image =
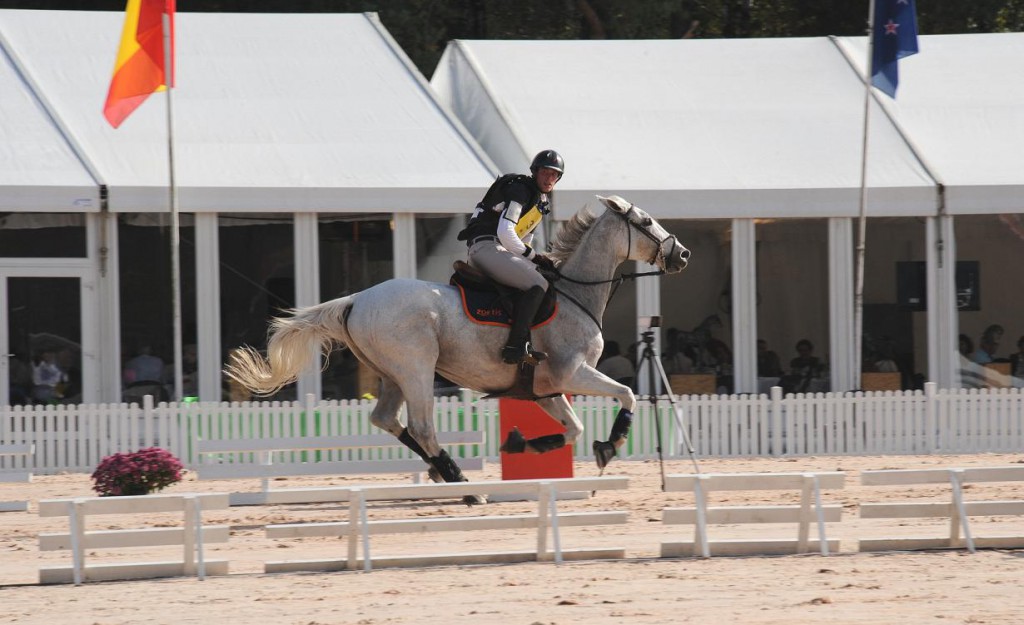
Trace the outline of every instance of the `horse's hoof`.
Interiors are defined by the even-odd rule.
[[[486,496],[482,495],[467,495],[463,497],[463,503],[468,506],[471,507],[475,505],[483,505],[488,503]]]
[[[526,440],[518,429],[517,427],[513,427],[505,441],[500,447],[499,451],[510,454],[523,453],[526,448]]]
[[[592,447],[596,462],[599,469],[602,471],[617,454],[615,446],[610,442],[594,441]]]
[[[435,483],[444,483],[444,480],[440,473],[434,468],[430,467],[427,473],[428,479]]]

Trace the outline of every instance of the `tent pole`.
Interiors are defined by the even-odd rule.
[[[853,361],[854,389],[861,388],[863,320],[863,299],[866,241],[866,211],[867,205],[866,184],[871,84],[871,73],[873,50],[873,34],[872,30],[875,6],[874,0],[869,0],[869,15],[867,25],[867,59],[864,76],[865,87],[863,113],[862,154],[861,164],[858,233],[856,249],[857,256],[854,303],[854,332]]]
[[[171,34],[171,19],[165,10],[162,15],[164,55],[164,79],[166,84],[167,102],[167,122],[169,177],[169,196],[171,223],[172,310],[173,331],[174,393],[173,400],[179,402],[183,400],[181,292],[178,196],[176,187],[173,130],[173,69]]]

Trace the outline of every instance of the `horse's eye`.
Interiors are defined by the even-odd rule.
[[[653,220],[650,216],[646,216],[641,222],[643,226],[651,226],[653,222]]]

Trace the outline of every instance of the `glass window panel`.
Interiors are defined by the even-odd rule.
[[[293,217],[289,214],[220,214],[219,221],[221,326],[223,355],[225,362],[232,350],[246,345],[265,351],[268,326],[272,317],[280,316],[284,310],[294,307],[295,303]],[[247,401],[255,398],[241,386],[225,378],[225,398],[234,401]],[[268,399],[296,400],[296,385],[292,383]]]
[[[828,225],[826,220],[760,220],[756,227],[756,249],[758,338],[765,341],[761,349],[775,353],[782,369],[779,381],[785,392],[821,392],[829,390],[829,314]],[[761,355],[762,366],[769,364],[771,357]]]
[[[957,268],[956,281],[961,349],[961,386],[967,388],[1024,387],[1024,314],[1024,298],[1020,287],[1024,282],[1024,267],[1020,261],[1024,254],[1024,214],[959,216],[955,217]]]
[[[320,288],[321,299],[325,301],[360,291],[394,276],[392,223],[389,215],[325,215],[319,215],[318,235],[319,239]],[[322,391],[324,399],[344,399],[358,397],[365,393],[377,394],[377,382],[366,368],[359,363],[348,349],[333,351],[328,357],[328,365],[322,375]]]
[[[11,258],[82,258],[87,256],[85,215],[80,213],[0,213],[0,257]]]
[[[925,277],[926,247],[926,221],[922,218],[870,218],[867,222],[863,308],[862,371],[867,374],[900,374],[889,381],[883,376],[868,376],[862,380],[862,388],[874,390],[922,389],[927,373],[928,362],[927,315],[923,283],[920,290],[920,300],[908,291],[908,269],[919,267],[921,280]]]
[[[447,284],[453,271],[452,265],[455,260],[466,260],[467,247],[465,242],[457,240],[457,235],[465,225],[467,218],[463,215],[424,215],[416,217],[417,265],[417,276],[424,280],[438,282]]]
[[[150,394],[158,401],[172,399],[174,388],[174,362],[170,216],[165,214],[119,214],[118,235],[120,278],[122,368],[123,400],[141,402],[143,395]],[[195,315],[195,279],[194,227],[191,215],[181,215],[179,228],[181,271],[181,305],[183,350],[190,351],[196,340]]]
[[[8,387],[11,405],[31,404],[80,403],[82,396],[80,290],[79,278],[12,277],[7,280],[8,308],[4,313],[11,351]]]
[[[661,277],[662,341],[662,361],[668,376],[685,375],[714,376],[713,389],[729,390],[731,383],[731,310],[730,279],[731,263],[730,220],[660,220],[661,224],[691,251],[691,263],[681,274]],[[672,381],[673,387],[689,384],[703,384],[704,378],[681,382]]]

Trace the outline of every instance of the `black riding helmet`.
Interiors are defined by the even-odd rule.
[[[542,168],[552,169],[559,173],[559,180],[564,172],[564,160],[555,150],[545,150],[538,153],[533,159],[530,166],[531,173],[536,176],[538,170]]]

